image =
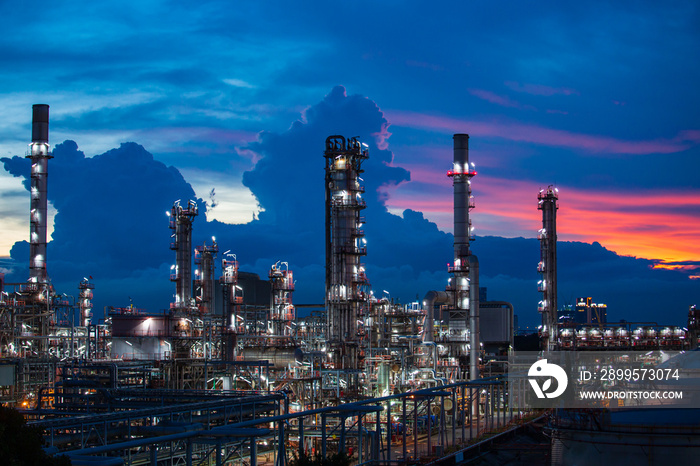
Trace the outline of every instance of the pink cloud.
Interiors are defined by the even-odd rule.
[[[694,213],[700,209],[700,193],[692,191],[656,190],[630,192],[611,190],[583,190],[560,186],[558,222],[559,240],[570,241],[598,242],[619,254],[670,262],[700,261],[700,219]],[[519,236],[534,237],[541,226],[541,214],[537,209],[537,192],[546,186],[530,181],[511,180],[477,175],[472,184],[476,206],[471,214],[477,235]],[[387,206],[395,212],[408,208],[420,211],[446,231],[452,230],[452,198],[451,183],[442,170],[421,167],[420,171],[412,168],[412,179],[442,187],[430,190],[413,188],[410,182],[388,192]]]
[[[469,93],[479,98],[498,105],[505,107],[529,110],[536,110],[536,108],[532,106],[528,105],[523,105],[516,101],[514,101],[508,97],[499,95],[487,90],[477,89],[468,89]]]
[[[608,153],[637,155],[658,153],[665,154],[685,151],[700,142],[700,131],[696,130],[681,131],[672,139],[660,139],[640,141],[628,141],[606,136],[584,134],[532,125],[516,123],[473,121],[412,112],[387,110],[384,114],[392,125],[451,133],[464,132],[467,128],[470,134],[483,137],[496,137],[515,141],[583,150],[593,153]]]
[[[550,96],[558,94],[567,95],[579,95],[579,92],[573,89],[567,88],[556,88],[544,85],[536,84],[528,84],[530,83],[521,84],[517,82],[507,81],[504,84],[511,89],[518,92],[541,96]]]
[[[688,141],[697,143],[700,142],[700,130],[685,130],[680,132],[677,138],[680,141]]]
[[[375,139],[376,144],[379,149],[384,150],[388,149],[388,140],[391,134],[388,130],[389,124],[385,122],[382,124],[381,131],[371,134]]]

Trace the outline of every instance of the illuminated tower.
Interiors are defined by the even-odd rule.
[[[214,299],[215,258],[218,251],[218,246],[214,237],[212,237],[212,246],[207,246],[206,242],[201,246],[195,247],[195,264],[197,268],[195,271],[195,282],[199,289],[198,303],[201,314],[207,314],[213,311],[214,307]]]
[[[48,200],[47,195],[48,171],[48,161],[51,157],[49,150],[48,138],[49,122],[49,106],[44,104],[33,105],[32,140],[27,157],[31,159],[30,212],[30,276],[29,280],[35,287],[35,291],[39,291],[48,280],[46,267],[47,247]]]
[[[447,174],[453,182],[454,248],[454,264],[447,269],[452,274],[447,290],[453,298],[449,312],[449,337],[451,356],[465,356],[469,353],[470,378],[475,379],[478,375],[479,331],[478,272],[478,261],[471,252],[470,243],[474,238],[469,212],[475,207],[471,191],[471,178],[477,174],[473,163],[469,163],[469,134],[454,134],[453,139],[453,167]],[[469,339],[469,349],[467,349],[467,335]],[[466,365],[460,362],[460,366]]]
[[[540,190],[538,197],[538,209],[542,211],[542,228],[538,232],[538,238],[540,242],[541,256],[538,269],[542,276],[538,284],[538,289],[542,294],[542,299],[539,303],[538,310],[542,316],[541,336],[543,344],[542,350],[556,350],[557,342],[557,263],[556,248],[557,239],[556,228],[556,217],[558,194],[558,189],[550,186],[545,190]]]
[[[240,313],[238,308],[242,301],[242,297],[237,296],[238,284],[238,262],[235,254],[231,254],[229,249],[223,253],[222,266],[222,274],[219,280],[221,284],[223,297],[222,306],[223,310],[222,339],[221,358],[227,360],[233,360],[236,356],[235,352],[237,341],[237,333],[243,333],[242,324],[242,319],[239,319]]]
[[[360,369],[358,357],[359,350],[358,319],[362,318],[368,297],[369,285],[362,271],[361,257],[366,255],[366,242],[362,228],[364,220],[360,215],[366,205],[362,195],[365,189],[361,184],[362,163],[368,158],[367,146],[355,138],[347,139],[342,136],[335,135],[327,138],[324,156],[326,160],[325,176],[326,248],[326,280],[327,340],[334,368],[352,371]]]
[[[237,296],[238,284],[238,262],[235,255],[226,251],[222,260],[222,274],[220,278],[220,282],[222,286],[224,299],[223,304],[223,314],[226,327],[231,331],[237,330],[236,313],[236,306],[242,302],[242,298]]]
[[[268,318],[268,333],[272,335],[281,336],[292,336],[291,325],[295,318],[295,311],[292,302],[292,296],[294,289],[294,283],[292,271],[288,270],[288,262],[278,262],[271,267],[269,274],[271,285],[271,301],[270,314]],[[287,267],[283,270],[281,266],[284,265]]]
[[[176,309],[188,309],[191,307],[192,265],[191,257],[192,245],[192,223],[194,219],[198,214],[198,208],[195,201],[189,200],[187,207],[182,208],[178,199],[174,204],[169,214],[170,218],[170,227],[173,231],[171,237],[175,240],[171,242],[170,249],[176,250],[176,264],[171,267],[171,281],[176,282],[176,290],[175,303],[171,304],[171,308]]]
[[[80,325],[86,327],[91,324],[92,312],[92,304],[94,284],[90,282],[86,277],[79,284],[79,303],[81,319]]]

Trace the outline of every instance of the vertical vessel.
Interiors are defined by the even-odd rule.
[[[449,339],[451,356],[459,358],[461,369],[466,367],[466,356],[469,355],[469,376],[472,380],[478,377],[479,328],[478,317],[478,262],[471,252],[470,243],[474,238],[469,212],[475,206],[471,191],[471,178],[477,174],[473,164],[469,160],[469,134],[454,134],[453,139],[453,168],[446,173],[453,181],[454,249],[454,263],[447,268],[451,275],[447,291],[452,297],[449,315]]]
[[[170,218],[170,228],[173,232],[172,236],[174,240],[171,243],[170,248],[176,251],[176,264],[172,267],[171,280],[176,282],[176,289],[175,302],[171,307],[175,309],[187,310],[191,307],[192,287],[192,263],[191,259],[192,243],[192,224],[195,218],[198,214],[198,208],[195,201],[190,200],[185,208],[177,200],[174,204],[169,214]]]
[[[342,136],[335,135],[327,138],[324,156],[326,160],[325,174],[326,244],[326,289],[325,300],[327,312],[327,338],[329,353],[335,369],[354,371],[360,370],[359,351],[358,320],[362,319],[369,295],[368,291],[369,285],[362,270],[361,258],[366,255],[366,242],[362,228],[364,220],[360,213],[367,206],[363,198],[364,188],[361,183],[362,164],[368,157],[368,147],[356,138],[347,139]]]
[[[537,288],[542,294],[542,299],[538,305],[538,310],[541,314],[542,318],[541,336],[543,350],[556,350],[557,342],[557,266],[556,245],[557,241],[556,224],[556,217],[558,194],[558,189],[550,186],[545,190],[540,190],[538,197],[538,209],[542,211],[542,227],[538,232],[538,238],[540,242],[541,256],[537,271],[542,275]]]
[[[45,104],[34,104],[33,108],[32,131],[32,141],[29,147],[29,152],[26,157],[31,159],[30,201],[30,276],[29,281],[35,292],[41,290],[48,280],[46,267],[47,253],[47,239],[48,205],[47,191],[48,181],[48,160],[52,158],[49,149],[49,106]]]

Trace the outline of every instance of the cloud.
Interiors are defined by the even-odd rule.
[[[479,98],[487,101],[491,103],[505,107],[521,109],[526,110],[531,110],[535,112],[536,108],[530,105],[524,105],[518,102],[513,100],[506,96],[502,96],[494,93],[490,91],[481,89],[469,89],[469,93]]]
[[[674,261],[700,260],[700,247],[694,239],[700,237],[700,195],[695,191],[667,190],[639,190],[632,192],[610,190],[606,191],[596,190],[588,191],[577,189],[565,189],[560,196],[560,206],[563,202],[566,208],[559,214],[561,229],[568,237],[589,241],[596,239],[621,254],[647,258],[659,261]]]
[[[694,238],[700,238],[700,196],[695,189],[648,189],[584,188],[559,184],[558,234],[560,239],[590,242],[597,241],[620,254],[652,259],[661,264],[669,261],[700,260],[700,245]],[[547,184],[525,179],[512,179],[480,173],[471,181],[476,207],[471,213],[477,235],[519,236],[532,237],[541,226],[541,215],[536,211],[537,192]],[[411,169],[412,181],[388,192],[387,205],[395,212],[408,208],[420,211],[446,231],[452,231],[451,203],[444,202],[451,196],[451,187],[444,173],[433,166],[418,166]]]
[[[324,233],[324,161],[322,153],[327,135],[358,136],[370,146],[370,158],[364,163],[367,206],[365,231],[368,242],[367,271],[375,291],[385,289],[404,302],[422,297],[429,289],[444,289],[447,277],[446,266],[452,259],[452,238],[418,210],[405,209],[397,216],[387,210],[396,187],[409,186],[412,174],[395,163],[399,158],[389,148],[388,118],[375,102],[361,95],[348,95],[343,87],[336,87],[283,132],[261,132],[257,139],[236,151],[256,163],[243,177],[243,185],[252,192],[263,211],[247,224],[232,225],[206,218],[206,205],[199,199],[200,213],[193,226],[193,243],[197,245],[215,235],[221,248],[236,253],[242,269],[266,276],[270,265],[279,260],[288,261],[297,281],[296,302],[318,303],[323,301]],[[179,171],[158,161],[139,144],[129,143],[89,159],[72,140],[56,146],[51,162],[49,196],[56,207],[55,229],[48,253],[48,271],[58,289],[71,291],[84,275],[96,277],[95,307],[126,305],[131,296],[137,305],[152,311],[167,307],[175,287],[168,280],[169,264],[174,261],[165,214],[174,200],[195,198],[195,192]],[[610,305],[612,320],[619,318],[651,320],[661,304],[669,308],[668,324],[683,323],[687,306],[697,298],[697,281],[688,279],[688,271],[654,269],[659,262],[620,256],[598,244],[562,241],[560,249],[560,302],[587,294]],[[481,285],[489,287],[489,298],[513,302],[522,323],[536,323],[538,240],[480,236],[472,247],[479,257],[482,274]],[[496,191],[516,193],[518,200],[507,215],[524,225],[537,224],[534,188],[526,183],[498,186],[496,179],[484,180],[491,191],[476,202],[485,215],[502,216],[508,201]],[[593,209],[606,205],[605,193],[598,193],[586,202],[586,192],[562,191],[561,200]],[[420,208],[439,210],[449,223],[452,198],[448,182],[444,197],[435,197]],[[16,176],[29,177],[29,159],[15,157],[2,159],[6,170]],[[425,198],[440,180],[434,172],[414,170]],[[27,263],[28,244],[23,240],[14,244],[11,254],[15,264]],[[694,203],[672,193],[657,193],[659,205]],[[646,208],[642,199],[629,195],[627,208],[641,212]],[[451,138],[444,138],[447,155],[444,165],[449,166]],[[12,279],[23,282],[26,274],[16,270]],[[562,229],[575,228],[563,220]],[[489,208],[489,196],[498,202]],[[195,179],[196,172],[184,171]]]
[[[73,140],[55,146],[49,165],[50,179],[48,197],[57,210],[54,222],[54,229],[47,253],[49,275],[55,279],[77,281],[87,274],[95,276],[98,287],[101,279],[122,277],[145,268],[158,268],[171,258],[168,250],[169,234],[165,213],[176,199],[194,199],[196,194],[177,170],[153,159],[152,155],[136,143],[126,143],[103,154],[88,159]],[[24,177],[26,187],[31,161],[25,157],[1,158],[7,172]],[[19,264],[28,260],[28,247],[24,241],[12,247],[11,255]],[[207,208],[202,204],[199,214],[204,214]]]
[[[672,270],[653,269],[655,262],[650,260],[621,256],[595,242],[591,244],[573,241],[559,241],[557,246],[558,264],[558,301],[560,306],[575,303],[575,299],[582,296],[592,296],[596,301],[608,303],[608,320],[613,323],[623,319],[630,321],[655,321],[667,325],[685,325],[688,306],[697,302],[699,297],[697,283],[689,278],[687,274]],[[536,310],[536,303],[542,298],[535,288],[539,275],[535,271],[539,256],[539,243],[537,239],[486,237],[477,237],[472,248],[479,258],[481,276],[480,285],[488,287],[488,297],[492,300],[504,299],[513,303],[521,324],[537,324],[539,317]]]
[[[235,87],[239,87],[251,89],[257,87],[243,80],[234,78],[228,78],[230,79],[226,79],[222,80],[227,84]]]
[[[377,271],[375,286],[393,291],[396,296],[415,296],[419,277],[426,271],[442,271],[451,257],[451,237],[423,218],[421,213],[408,210],[400,216],[390,214],[383,205],[384,189],[407,181],[411,178],[407,170],[392,165],[394,156],[386,147],[388,122],[375,102],[359,95],[347,95],[343,87],[335,87],[322,101],[304,111],[304,121],[296,121],[283,133],[264,132],[240,151],[256,161],[254,168],[243,175],[243,184],[252,191],[262,210],[256,220],[240,225],[229,225],[216,220],[205,221],[205,204],[200,200],[200,215],[194,223],[194,244],[201,244],[205,237],[216,236],[220,246],[236,253],[241,264],[265,276],[269,265],[279,260],[287,260],[294,267],[299,284],[297,298],[319,303],[323,298],[323,280],[317,280],[317,269],[324,265],[324,161],[322,153],[326,136],[333,134],[357,136],[370,145],[370,157],[364,165],[367,204],[365,228],[371,253],[366,262]],[[146,289],[140,279],[160,275],[166,285],[153,286],[153,295],[141,301],[151,309],[164,308],[169,300],[166,264],[173,262],[165,213],[175,199],[190,199],[196,194],[177,169],[157,161],[141,146],[131,143],[91,158],[86,157],[71,140],[56,146],[50,165],[51,180],[49,197],[58,209],[53,240],[48,247],[49,275],[70,285],[89,273],[97,280],[96,303],[101,302],[99,287],[133,280],[135,289]],[[28,178],[29,160],[19,157],[2,159],[7,171]],[[19,241],[10,254],[19,263],[25,263],[29,245]],[[397,267],[405,280],[395,281],[392,273],[378,271]]]
[[[551,96],[559,94],[568,96],[571,95],[579,95],[579,92],[573,89],[567,88],[559,88],[538,84],[533,84],[527,83],[523,84],[512,81],[508,81],[504,84],[514,91],[539,96]]]
[[[275,233],[273,251],[259,251],[260,255],[283,254],[285,259],[291,254],[290,263],[304,266],[313,263],[324,263],[324,160],[322,154],[326,137],[335,134],[359,137],[370,146],[370,158],[363,164],[367,203],[365,228],[370,254],[367,258],[368,266],[383,267],[400,267],[411,264],[414,280],[423,269],[433,270],[448,262],[450,250],[448,237],[416,212],[406,210],[401,217],[390,214],[384,205],[385,189],[409,180],[409,173],[403,168],[392,166],[394,155],[385,148],[388,135],[386,128],[388,124],[377,104],[360,95],[347,95],[344,88],[336,87],[319,103],[304,111],[304,120],[293,123],[289,129],[282,133],[263,132],[258,141],[247,146],[246,150],[259,155],[254,170],[244,173],[243,182],[254,194],[265,211],[260,213],[258,220],[241,227],[248,237],[269,237]],[[306,284],[315,288],[317,295],[322,297],[322,284]],[[380,277],[378,286],[389,288],[403,285],[382,282]],[[439,243],[448,244],[439,252]]]

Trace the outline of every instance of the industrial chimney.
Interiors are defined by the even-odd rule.
[[[453,208],[454,222],[454,263],[448,268],[452,276],[446,291],[453,297],[449,314],[449,337],[451,354],[461,358],[469,354],[469,378],[473,380],[478,377],[478,356],[480,348],[479,335],[479,316],[478,283],[479,279],[478,260],[471,252],[470,243],[473,239],[471,222],[468,212],[475,206],[471,194],[471,178],[476,175],[474,164],[469,162],[469,134],[454,134],[453,167],[447,174],[452,179],[454,200]],[[460,362],[463,368],[466,364]],[[469,348],[466,347],[469,340]]]
[[[558,338],[557,295],[557,261],[556,246],[557,242],[556,223],[556,217],[558,194],[558,189],[550,186],[545,190],[540,190],[538,197],[538,209],[542,211],[542,227],[538,232],[541,249],[541,256],[537,271],[542,274],[542,278],[538,283],[538,289],[542,294],[542,299],[539,303],[538,310],[542,316],[541,336],[542,340],[542,350],[556,350]]]
[[[34,104],[33,109],[32,132],[32,141],[29,147],[29,152],[26,157],[31,159],[30,212],[30,276],[29,280],[35,291],[39,291],[48,280],[46,267],[47,247],[48,200],[47,195],[48,169],[48,161],[51,157],[49,150],[48,138],[49,120],[49,106],[45,104]]]

